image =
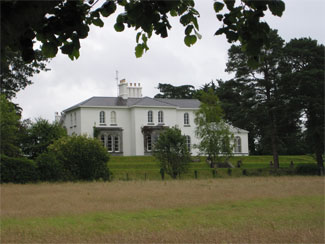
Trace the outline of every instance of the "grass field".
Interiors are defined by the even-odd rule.
[[[161,179],[160,173],[160,169],[157,162],[154,157],[148,156],[134,156],[130,157],[112,156],[108,164],[109,169],[113,172],[114,180],[145,180],[143,179],[156,180]],[[235,167],[238,160],[241,160],[243,164],[241,168],[236,168],[232,170],[232,177],[242,176],[242,169],[253,170],[259,169],[263,171],[260,175],[268,175],[268,169],[270,169],[270,163],[273,159],[272,156],[241,156],[239,157],[233,157],[229,160]],[[194,171],[198,171],[198,178],[203,179],[208,179],[212,178],[212,173],[211,169],[205,161],[205,157],[200,157],[200,162],[192,162],[187,173],[181,176],[182,179],[194,179]],[[289,168],[291,160],[296,165],[303,163],[311,163],[315,164],[315,160],[311,156],[303,155],[297,156],[280,156],[280,168]],[[217,177],[225,178],[229,177],[227,169],[218,169]],[[171,179],[167,174],[165,179]]]
[[[324,177],[314,176],[286,176],[284,177],[243,177],[223,179],[195,180],[145,181],[122,181],[82,183],[47,183],[22,185],[6,184],[1,185],[1,243],[140,243],[275,243],[324,243]]]

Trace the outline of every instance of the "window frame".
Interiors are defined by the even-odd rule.
[[[234,152],[237,153],[242,153],[242,147],[241,138],[240,136],[236,136],[235,139],[235,145]]]
[[[152,150],[152,136],[151,135],[147,135],[146,140],[146,146],[147,152],[151,152]]]
[[[113,144],[114,152],[120,152],[120,144],[119,146],[120,141],[119,136],[114,136],[114,143]]]
[[[113,152],[113,142],[112,135],[108,135],[107,140],[107,148],[108,152]]]
[[[190,125],[189,120],[189,114],[190,113],[186,112],[184,114],[184,125],[186,126]]]
[[[186,145],[189,152],[191,152],[191,147],[192,149],[191,144],[191,137],[188,135],[186,135]]]
[[[111,124],[110,122],[111,125],[116,125],[117,124],[116,121],[117,121],[116,116],[116,112],[115,111],[111,111],[111,115],[110,113],[111,117],[110,120]]]
[[[163,124],[164,122],[164,115],[162,110],[158,111],[158,122],[159,124]]]
[[[151,124],[149,123],[153,123],[153,111],[151,110],[149,110],[147,114],[148,123]]]
[[[105,116],[105,111],[100,111],[99,116],[99,124],[105,124],[106,119]]]

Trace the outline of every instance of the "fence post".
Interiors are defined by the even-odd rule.
[[[162,167],[160,170],[161,177],[163,181],[164,179],[164,173],[165,175],[164,170]]]
[[[216,176],[216,172],[217,174],[216,169],[213,169],[212,171],[212,175],[214,179]]]
[[[194,172],[195,179],[199,178],[198,177],[198,173],[196,169]]]
[[[127,172],[126,175],[126,180],[129,181],[129,177]]]
[[[145,180],[147,180],[147,173],[145,173]]]

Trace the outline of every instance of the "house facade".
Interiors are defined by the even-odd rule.
[[[140,84],[132,83],[128,84],[125,80],[121,80],[119,84],[119,97],[93,97],[69,108],[64,110],[60,116],[56,112],[56,120],[59,120],[67,130],[68,134],[85,135],[99,138],[103,143],[109,152],[113,155],[135,156],[140,155],[151,155],[154,143],[157,139],[160,133],[164,128],[177,126],[186,137],[188,147],[193,155],[200,153],[192,146],[199,143],[199,139],[195,135],[195,112],[199,109],[200,103],[197,99],[162,99],[142,97],[142,89]],[[235,144],[234,155],[248,155],[248,131],[233,127],[229,127],[235,137]]]

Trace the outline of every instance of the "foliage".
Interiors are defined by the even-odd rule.
[[[230,132],[229,127],[222,119],[223,114],[218,97],[214,93],[211,88],[207,93],[203,92],[200,99],[201,101],[200,109],[196,113],[195,123],[196,125],[196,130],[195,132],[197,137],[200,138],[200,143],[196,147],[200,150],[200,154],[207,155],[213,166],[216,162],[220,162],[223,157],[227,158],[232,155],[233,146],[231,145],[233,138],[233,134]]]
[[[0,97],[0,149],[0,153],[8,156],[15,157],[20,154],[19,145],[19,139],[18,137],[19,133],[20,119],[20,115],[17,111],[15,105],[6,99],[5,95],[1,94]]]
[[[320,174],[320,170],[324,170],[323,169],[318,167],[318,165],[314,164],[298,164],[296,167],[296,173],[299,175],[318,175]]]
[[[27,158],[19,158],[9,157],[5,155],[1,155],[0,166],[1,179],[1,183],[6,183],[10,182],[15,183],[23,183],[34,182],[38,181],[39,177],[36,165],[34,161],[26,159]]]
[[[324,141],[324,113],[325,109],[324,104],[324,76],[325,72],[324,61],[324,45],[316,43],[318,42],[309,38],[301,38],[299,39],[294,39],[287,43],[284,49],[284,58],[281,64],[281,72],[284,82],[284,87],[289,95],[291,95],[290,99],[296,101],[297,107],[300,108],[301,115],[306,117],[305,128],[306,128],[305,135],[306,139],[305,143],[308,147],[309,152],[315,153],[317,162],[319,167],[323,167]]]
[[[191,160],[189,151],[188,151],[186,143],[186,136],[182,135],[180,130],[176,128],[167,128],[160,134],[158,139],[154,146],[154,155],[158,160],[161,168],[169,175],[174,179],[179,175],[186,172],[189,164]]]
[[[37,118],[35,122],[31,122],[25,125],[25,135],[22,135],[22,150],[24,154],[33,159],[35,158],[44,152],[46,152],[48,146],[58,139],[67,135],[66,131],[58,122],[51,123],[47,120],[41,118]]]
[[[28,64],[24,62],[19,51],[13,52],[8,48],[6,51],[6,64],[1,66],[1,72],[0,76],[1,80],[1,94],[5,94],[8,99],[12,99],[16,93],[23,89],[28,85],[32,84],[32,81],[30,79],[33,75],[38,73],[41,71],[46,71],[50,70],[46,68],[46,64],[49,60],[43,56],[39,50],[35,50],[35,58],[32,62]]]
[[[109,155],[107,151],[103,146],[99,140],[94,138],[88,138],[85,136],[72,136],[68,137],[63,137],[56,141],[48,147],[48,153],[55,155],[56,160],[61,164],[64,171],[64,176],[67,177],[67,180],[92,180],[101,178],[105,180],[109,180],[109,171],[107,167],[107,163],[109,159]]]
[[[158,86],[160,93],[155,95],[154,97],[157,98],[164,98],[183,99],[190,99],[194,98],[196,91],[194,87],[195,86],[190,85],[174,86],[170,84],[165,84],[159,83]]]
[[[1,43],[2,63],[5,63],[7,46],[14,51],[20,51],[24,61],[29,62],[35,59],[35,53],[33,45],[35,38],[42,43],[42,53],[49,58],[55,57],[60,47],[62,53],[68,55],[72,60],[79,57],[80,41],[88,36],[89,26],[94,25],[103,27],[104,23],[102,19],[109,16],[115,12],[118,6],[124,10],[118,15],[114,27],[117,32],[123,31],[125,26],[137,29],[135,55],[138,57],[142,56],[143,52],[148,50],[147,40],[155,33],[163,38],[168,37],[168,31],[171,27],[168,16],[179,17],[180,22],[185,28],[185,35],[184,42],[188,47],[194,44],[200,36],[197,19],[199,14],[195,7],[195,0],[175,1],[148,1],[126,0],[113,0],[105,1],[101,6],[94,8],[98,1],[91,0],[87,1],[1,1]],[[228,41],[233,42],[239,40],[242,44],[244,50],[252,57],[249,62],[256,61],[259,51],[263,44],[267,43],[269,28],[267,23],[261,21],[265,11],[270,10],[273,15],[281,16],[284,10],[284,2],[280,0],[263,1],[241,0],[237,6],[234,1],[223,0],[225,1],[216,1],[213,5],[218,20],[222,22],[222,27],[217,30],[216,35],[225,34]],[[225,9],[225,13],[219,12]]]
[[[53,181],[68,180],[65,174],[64,168],[63,167],[57,159],[55,155],[51,153],[44,152],[36,158],[37,169],[39,173],[39,179],[42,181]]]

